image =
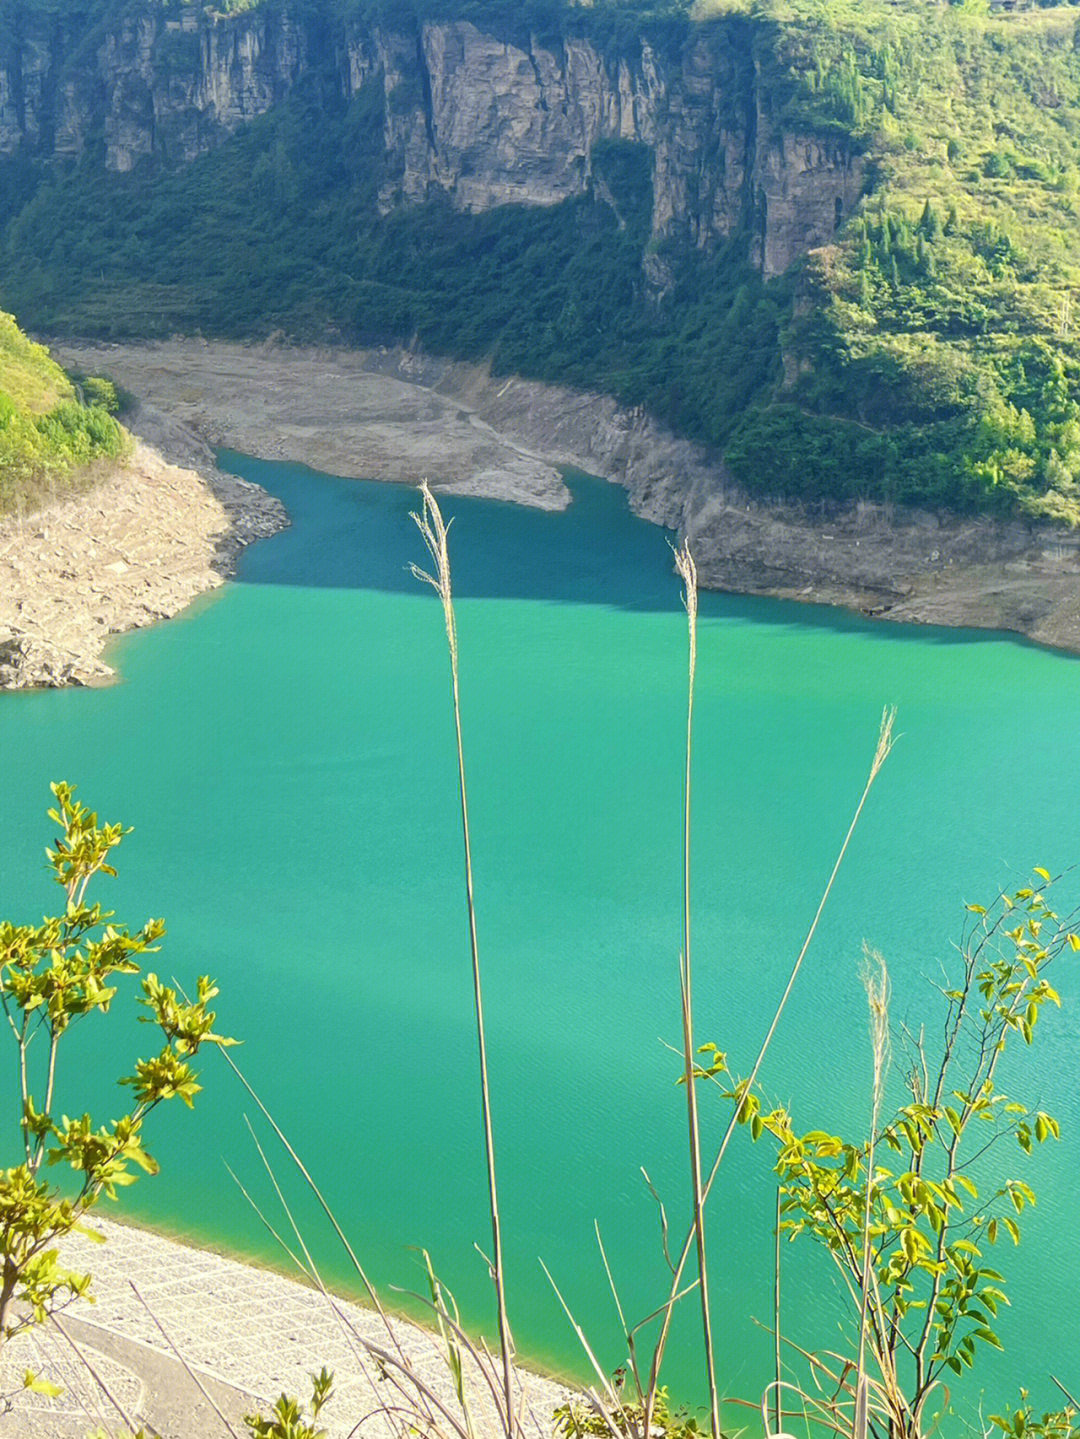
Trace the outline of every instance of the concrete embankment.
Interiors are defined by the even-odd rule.
[[[0,1433],[24,1439],[84,1439],[88,1432],[128,1433],[141,1422],[162,1439],[225,1439],[249,1434],[242,1416],[260,1408],[265,1415],[282,1392],[304,1400],[311,1394],[311,1375],[325,1366],[335,1374],[334,1395],[319,1418],[330,1439],[344,1439],[358,1432],[376,1439],[400,1439],[409,1429],[406,1407],[416,1386],[382,1379],[370,1345],[391,1355],[388,1370],[397,1377],[410,1368],[443,1406],[463,1423],[444,1349],[435,1335],[408,1321],[327,1294],[271,1271],[141,1229],[109,1222],[95,1215],[89,1225],[107,1240],[101,1245],[78,1233],[63,1241],[63,1261],[79,1273],[92,1272],[95,1303],[79,1300],[63,1312],[61,1329],[47,1323],[6,1343],[0,1362],[0,1389],[8,1398]],[[515,1401],[522,1403],[522,1439],[551,1439],[554,1409],[570,1396],[564,1386],[519,1367],[515,1371]],[[467,1393],[478,1439],[499,1439],[501,1430],[492,1393],[482,1375],[466,1360]],[[62,1386],[58,1396],[41,1395],[22,1387],[27,1368]],[[437,1432],[454,1433],[446,1422]]]

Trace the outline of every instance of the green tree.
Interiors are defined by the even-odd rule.
[[[165,931],[163,921],[153,918],[135,933],[112,924],[112,913],[87,900],[88,886],[97,875],[116,875],[110,857],[127,832],[118,824],[99,825],[97,815],[75,799],[71,785],[53,784],[56,805],[48,815],[62,830],[46,855],[67,900],[61,913],[34,926],[0,922],[0,999],[17,1051],[22,1162],[0,1171],[0,1342],[44,1319],[64,1298],[87,1293],[92,1276],[71,1272],[61,1264],[56,1242],[74,1230],[93,1235],[80,1221],[103,1195],[113,1200],[119,1188],[135,1182],[139,1171],[155,1174],[158,1165],[143,1147],[142,1130],[148,1115],[163,1102],[179,1097],[189,1108],[200,1087],[190,1062],[203,1044],[230,1045],[236,1042],[214,1032],[215,1013],[207,1007],[218,991],[208,977],[199,977],[195,1003],[185,1001],[150,972],[142,981],[144,1020],[157,1025],[164,1042],[153,1058],[136,1060],[133,1073],[118,1081],[132,1091],[132,1106],[119,1118],[97,1127],[88,1112],[73,1118],[54,1114],[61,1043],[74,1025],[92,1014],[107,1014],[117,993],[116,978],[140,972],[136,957],[154,951]],[[44,1174],[58,1165],[74,1170],[74,1182],[56,1185]]]
[[[1039,869],[1032,884],[1000,899],[992,910],[969,904],[971,922],[960,946],[961,971],[942,991],[943,1010],[940,1047],[932,1054],[922,1039],[907,1042],[906,1099],[883,1124],[878,1122],[888,1048],[887,991],[881,982],[869,988],[874,1041],[874,1106],[869,1139],[852,1140],[819,1130],[800,1132],[786,1108],[765,1109],[757,1092],[730,1073],[724,1055],[710,1044],[696,1078],[718,1078],[755,1140],[769,1134],[776,1143],[783,1227],[791,1238],[810,1234],[830,1257],[853,1301],[852,1354],[815,1358],[816,1379],[828,1372],[837,1383],[831,1414],[850,1430],[898,1439],[914,1439],[926,1432],[929,1413],[948,1375],[973,1366],[980,1347],[1001,1347],[994,1318],[1006,1300],[1004,1277],[985,1257],[1002,1237],[1019,1244],[1021,1215],[1036,1199],[1030,1187],[1003,1165],[989,1183],[986,1153],[1010,1136],[1024,1153],[1060,1132],[1055,1118],[1009,1097],[998,1088],[997,1075],[1004,1048],[1015,1036],[1030,1044],[1043,1006],[1060,1002],[1045,973],[1060,954],[1080,950],[1080,939],[1046,903],[1050,873]],[[1028,1413],[1022,1422],[1035,1434],[1041,1422]]]

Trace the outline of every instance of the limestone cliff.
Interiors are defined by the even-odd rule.
[[[125,172],[150,155],[171,163],[187,163],[238,127],[275,106],[307,75],[315,74],[347,96],[376,85],[384,102],[385,176],[380,198],[385,211],[444,193],[457,208],[476,212],[507,203],[549,205],[581,193],[592,181],[592,155],[599,141],[620,140],[647,146],[652,156],[653,236],[703,247],[741,228],[753,232],[755,259],[767,276],[782,272],[798,255],[828,240],[861,191],[860,159],[844,140],[793,131],[785,123],[760,63],[761,36],[750,22],[738,19],[688,26],[675,43],[655,44],[646,37],[607,47],[584,34],[508,37],[484,32],[468,22],[431,22],[400,30],[269,4],[233,17],[213,16],[194,6],[137,12],[95,30],[76,10],[52,14],[29,8],[26,0],[3,0],[0,33],[0,155],[77,156],[99,147],[106,167]]]

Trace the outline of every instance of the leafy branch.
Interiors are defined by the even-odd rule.
[[[995,1326],[1000,1306],[1008,1304],[1003,1275],[985,1259],[985,1250],[1004,1236],[1019,1244],[1021,1215],[1036,1199],[1030,1185],[1008,1172],[985,1191],[974,1164],[1003,1137],[1014,1137],[1023,1153],[1060,1134],[1057,1119],[1011,1098],[996,1085],[1000,1058],[1013,1035],[1030,1045],[1044,1005],[1061,1003],[1045,972],[1061,956],[1080,949],[1080,937],[1048,905],[1049,871],[1037,868],[1034,883],[1002,896],[991,909],[970,904],[958,980],[941,991],[945,1003],[940,1047],[932,1058],[921,1036],[905,1079],[906,1099],[884,1123],[873,1122],[870,1139],[853,1141],[818,1129],[800,1133],[786,1107],[766,1108],[753,1082],[736,1078],[716,1045],[703,1045],[694,1078],[716,1080],[755,1141],[767,1134],[776,1142],[783,1226],[790,1239],[808,1233],[830,1257],[859,1315],[859,1362],[848,1365],[833,1404],[834,1415],[855,1405],[864,1353],[876,1372],[868,1388],[867,1425],[876,1434],[916,1439],[926,1407],[948,1377],[972,1366],[980,1346],[1002,1348]],[[875,1036],[875,1090],[881,1085],[880,1060],[888,1036]],[[871,1010],[880,1023],[885,991],[879,987]]]
[[[162,1102],[179,1097],[189,1108],[200,1087],[190,1061],[204,1044],[227,1046],[236,1042],[215,1032],[215,1012],[208,1007],[219,992],[208,977],[199,977],[195,1002],[182,1001],[151,972],[142,981],[143,1021],[157,1026],[164,1041],[157,1055],[136,1061],[133,1073],[117,1081],[134,1092],[129,1112],[99,1127],[87,1112],[76,1117],[54,1113],[61,1042],[73,1025],[94,1013],[106,1014],[118,992],[117,978],[139,973],[138,957],[155,952],[166,928],[155,918],[133,933],[112,923],[113,913],[86,899],[89,886],[98,875],[116,875],[111,856],[128,831],[117,824],[99,824],[97,815],[75,799],[71,785],[53,784],[56,805],[48,815],[62,830],[46,855],[66,900],[63,912],[30,927],[0,922],[0,1003],[17,1048],[23,1160],[0,1175],[0,1343],[45,1318],[60,1305],[88,1292],[91,1276],[70,1271],[61,1265],[55,1242],[74,1230],[97,1237],[80,1222],[103,1195],[115,1200],[118,1189],[159,1168],[143,1145],[143,1122]],[[74,1187],[55,1184],[44,1173],[63,1165],[75,1172]]]

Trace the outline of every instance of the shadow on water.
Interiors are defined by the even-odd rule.
[[[569,469],[563,473],[574,502],[564,511],[546,511],[507,502],[454,495],[439,496],[444,515],[457,520],[450,539],[455,591],[457,598],[500,598],[601,605],[638,612],[666,612],[680,609],[680,592],[667,542],[673,535],[632,514],[622,487]],[[426,567],[426,552],[409,514],[420,505],[417,490],[410,486],[329,476],[293,462],[265,461],[224,449],[218,452],[219,467],[260,485],[283,501],[293,522],[291,528],[243,552],[237,577],[243,583],[415,593],[419,587],[408,566],[409,558]],[[868,638],[909,639],[914,631],[925,643],[960,644],[991,639],[991,631],[879,622],[832,606],[710,592],[701,595],[701,618],[744,624],[770,623],[824,629]],[[1021,637],[1003,633],[993,636],[1027,644]]]

